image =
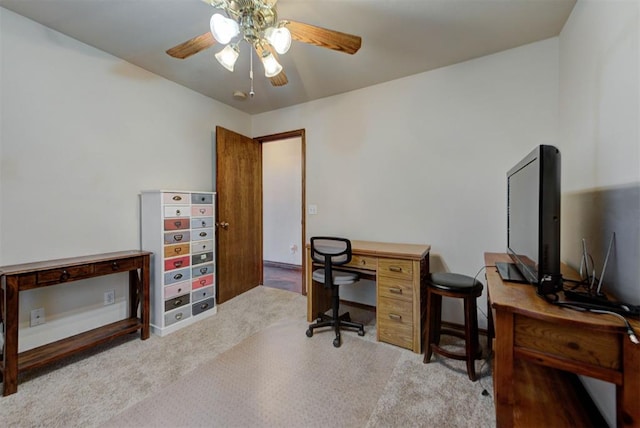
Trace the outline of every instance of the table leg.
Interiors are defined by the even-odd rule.
[[[495,329],[495,334],[497,338],[494,351],[494,387],[497,427],[513,427],[514,423],[513,416],[514,392],[513,375],[514,377],[514,317],[513,313],[502,310],[496,310]]]
[[[4,336],[5,342],[4,342],[3,365],[4,370],[3,375],[3,395],[6,396],[17,392],[18,366],[18,334],[19,312],[19,292],[18,277],[3,277],[3,282],[2,286],[3,290],[4,328],[5,332]]]
[[[626,335],[622,335],[623,345],[623,384],[617,387],[616,402],[617,400],[617,427],[635,427],[640,426],[640,408],[639,404],[640,390],[640,345],[636,345],[631,342]]]
[[[141,337],[144,341],[150,337],[150,255],[146,255],[142,257],[142,268],[140,272],[141,278],[140,284],[141,290],[140,294],[141,298],[141,318],[143,326],[141,332]]]

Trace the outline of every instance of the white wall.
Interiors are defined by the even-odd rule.
[[[323,234],[340,235],[353,239],[430,244],[432,248],[432,272],[445,269],[473,276],[483,267],[483,252],[488,251],[504,252],[506,245],[506,171],[538,144],[556,144],[557,131],[558,42],[555,38],[489,56],[348,93],[280,110],[253,116],[253,135],[265,135],[302,128],[306,129],[306,201],[318,205],[318,214],[307,218],[307,237]],[[448,319],[460,321],[462,312],[458,309],[445,315]]]
[[[262,144],[263,172],[263,260],[301,266],[302,262],[301,236],[302,174],[302,142],[300,137],[267,142]]]
[[[580,239],[586,238],[595,260],[599,274],[612,231],[616,233],[616,240],[605,278],[605,288],[622,300],[640,305],[640,196],[640,2],[634,1],[579,0],[560,35],[560,104],[561,132],[560,147],[563,157],[563,186],[564,192],[562,217],[563,239],[562,243],[563,257],[577,268],[579,264]],[[610,426],[615,426],[615,389],[613,385],[587,378],[582,379]]]
[[[4,9],[0,8],[1,48],[1,74],[0,217],[0,265],[140,248],[138,192],[145,189],[212,190],[212,134],[218,124],[245,134],[251,133],[249,116]],[[21,349],[75,330],[89,328],[96,317],[116,317],[124,313],[124,288],[112,279],[96,279],[21,294],[21,327],[28,327],[29,311],[36,307],[44,307],[49,322],[43,326],[21,329]],[[116,287],[117,305],[103,308],[103,290]]]

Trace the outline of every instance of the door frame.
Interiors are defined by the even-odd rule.
[[[301,142],[301,214],[301,240],[300,247],[302,264],[301,283],[302,295],[307,296],[306,274],[306,225],[306,180],[306,146],[305,129],[299,129],[290,131],[252,138],[260,144],[264,143],[299,137]],[[264,236],[264,228],[262,232]]]

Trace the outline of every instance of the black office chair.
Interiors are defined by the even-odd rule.
[[[339,317],[339,286],[352,284],[358,281],[359,277],[357,273],[345,271],[335,270],[334,267],[350,263],[352,256],[351,243],[348,239],[332,237],[312,237],[310,241],[311,257],[314,262],[324,264],[324,268],[313,271],[312,279],[323,284],[325,288],[331,288],[332,296],[332,316],[319,312],[316,322],[310,325],[306,333],[307,337],[312,337],[314,329],[325,327],[333,327],[336,335],[333,344],[336,348],[341,346],[340,329],[356,329],[359,336],[364,336],[364,326],[360,323],[352,322],[348,312]]]

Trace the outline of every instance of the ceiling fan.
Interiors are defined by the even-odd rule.
[[[276,55],[288,52],[292,39],[298,41],[350,54],[356,53],[361,45],[361,37],[291,20],[278,20],[276,5],[277,0],[201,0],[225,13],[214,13],[210,22],[210,31],[186,41],[166,51],[173,58],[184,59],[218,43],[226,46],[215,55],[218,62],[231,72],[239,55],[239,43],[244,41],[255,50],[265,69],[265,76],[269,78],[273,86],[283,86],[289,82]],[[253,82],[253,65],[251,60],[250,78]]]

